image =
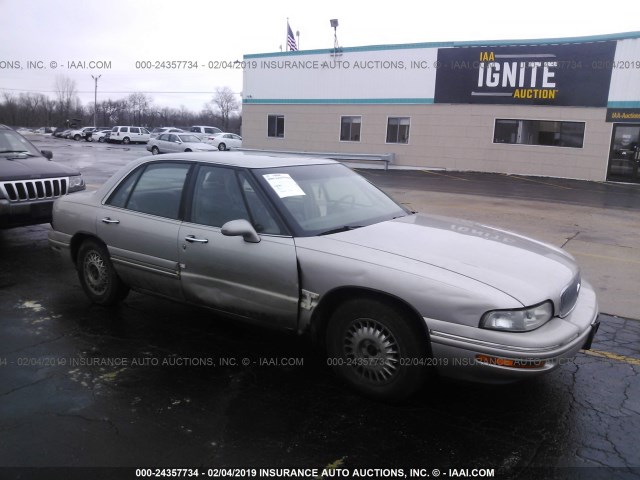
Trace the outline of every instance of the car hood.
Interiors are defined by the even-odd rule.
[[[557,301],[559,293],[570,284],[579,271],[574,259],[567,253],[560,249],[517,234],[463,220],[417,214],[341,233],[314,238],[324,240],[325,248],[339,254],[348,244],[370,250],[370,258],[375,262],[375,255],[389,254],[447,270],[468,277],[497,289],[514,298],[526,306],[550,299]],[[320,243],[315,242],[314,248],[318,248]]]
[[[60,177],[74,175],[79,175],[80,173],[74,169],[48,160],[43,157],[30,157],[20,158],[12,157],[8,159],[5,154],[0,156],[0,164],[1,180],[6,181]]]

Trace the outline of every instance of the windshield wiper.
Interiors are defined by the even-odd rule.
[[[340,227],[329,230],[318,234],[318,236],[326,235],[343,232],[352,230],[363,227],[361,226],[363,225],[345,225]]]
[[[27,151],[21,150],[0,150],[0,154],[10,153],[25,154],[31,156],[36,156],[31,153]]]

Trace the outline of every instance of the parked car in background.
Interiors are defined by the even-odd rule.
[[[78,141],[82,139],[86,140],[89,133],[94,131],[96,127],[82,127],[84,128],[75,129],[70,132],[69,137],[76,141]]]
[[[0,228],[6,228],[50,222],[52,207],[54,200],[69,193],[86,189],[85,184],[79,171],[51,161],[52,152],[45,150],[40,151],[23,136],[5,125],[0,125]]]
[[[155,138],[152,138],[147,145],[146,149],[155,155],[162,153],[191,152],[200,151],[215,151],[216,147],[203,142],[196,135],[188,133],[164,133]]]
[[[60,138],[62,137],[63,132],[67,130],[67,128],[65,127],[57,127],[53,130],[52,135],[52,136]]]
[[[91,141],[96,141],[102,143],[106,142],[111,131],[110,127],[107,129],[103,129],[92,132],[91,137]]]
[[[63,128],[56,130],[56,131],[53,135],[54,137],[63,138],[69,138],[69,134],[72,132],[72,128]]]
[[[115,305],[133,289],[209,308],[232,316],[283,330],[309,334],[326,349],[328,362],[347,383],[369,396],[387,400],[402,399],[418,389],[434,368],[444,375],[492,383],[528,379],[553,371],[590,345],[599,324],[595,290],[583,279],[573,256],[561,249],[514,233],[467,221],[412,212],[347,167],[332,160],[212,152],[146,157],[126,165],[96,192],[81,193],[55,202],[49,241],[54,250],[64,251],[74,263],[84,292],[96,304]]]
[[[151,138],[155,138],[164,133],[184,133],[186,132],[182,129],[175,127],[157,127],[152,130],[151,134]]]
[[[150,138],[150,133],[145,127],[129,126],[114,126],[111,131],[108,141],[126,144],[135,143],[147,143]]]
[[[100,127],[95,127],[95,129],[86,133],[85,137],[85,141],[91,142],[95,140],[94,139],[93,135],[98,133],[98,132],[107,130],[111,130],[111,127],[99,126]]]
[[[236,134],[230,133],[220,133],[215,135],[208,138],[208,143],[216,147],[218,150],[223,151],[242,147],[242,137]]]
[[[203,140],[217,133],[222,133],[222,130],[216,127],[208,126],[192,126],[189,130],[189,132],[198,135],[199,138]]]

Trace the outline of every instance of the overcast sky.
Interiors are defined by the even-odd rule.
[[[143,0],[78,1],[74,0],[0,0],[0,93],[27,91],[46,93],[53,97],[55,75],[65,75],[75,80],[83,105],[93,101],[94,81],[90,75],[101,75],[98,85],[98,101],[122,98],[133,92],[148,92],[156,106],[185,107],[198,112],[210,98],[216,87],[228,86],[239,94],[242,88],[242,70],[230,68],[167,71],[136,69],[136,61],[184,60],[202,63],[242,60],[243,54],[276,52],[285,47],[287,16],[293,32],[300,31],[300,49],[332,48],[333,32],[328,20],[339,19],[338,40],[343,47],[383,44],[477,40],[533,39],[597,35],[640,30],[640,0],[628,0],[585,2],[556,0],[516,1],[489,0],[427,1],[406,0],[394,2],[327,0],[321,2],[283,1]],[[93,61],[110,62],[110,67],[99,70],[86,68],[68,68],[68,62]],[[40,62],[44,68],[27,68],[27,61]]]

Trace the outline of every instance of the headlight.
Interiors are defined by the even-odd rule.
[[[520,332],[530,331],[538,328],[551,319],[553,315],[553,305],[549,300],[540,304],[530,307],[514,310],[498,310],[485,313],[482,317],[480,323],[481,328],[505,331]]]
[[[76,175],[78,176],[73,176],[69,177],[69,186],[68,191],[69,193],[85,189],[85,184],[82,175]]]

